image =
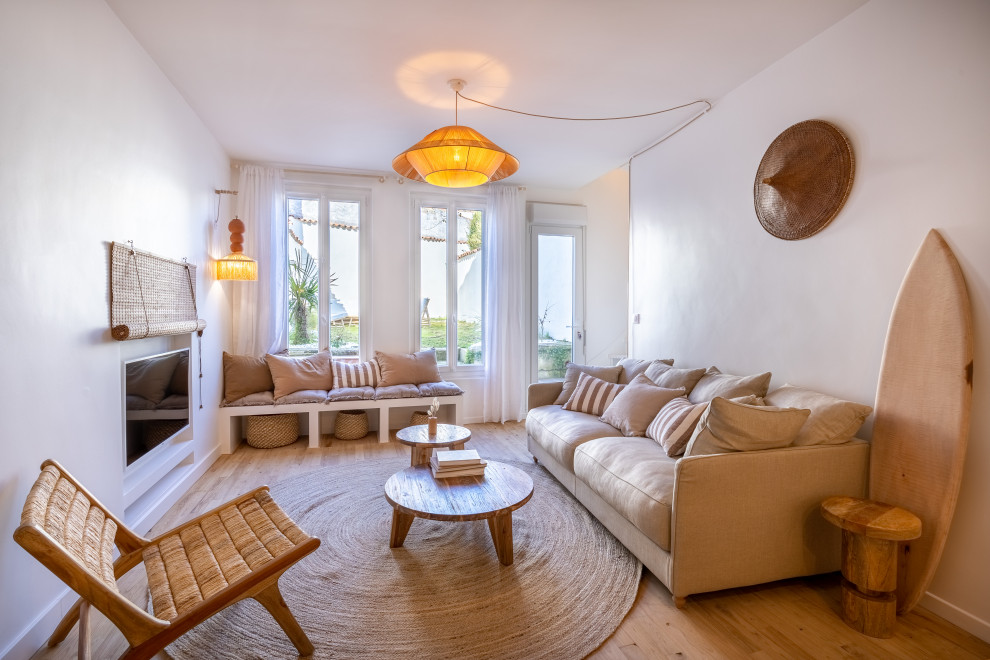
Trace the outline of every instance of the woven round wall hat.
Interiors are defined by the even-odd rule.
[[[776,237],[787,240],[803,239],[813,235],[825,228],[841,209],[849,194],[852,185],[854,170],[853,152],[846,136],[832,124],[819,120],[808,120],[789,127],[771,143],[759,165],[754,182],[754,201],[756,213],[765,230]]]

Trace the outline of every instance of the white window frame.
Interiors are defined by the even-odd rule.
[[[355,202],[359,204],[359,302],[360,306],[359,357],[361,361],[368,360],[373,353],[371,345],[372,331],[372,295],[371,276],[372,272],[371,227],[371,201],[372,193],[370,189],[344,186],[304,180],[286,180],[285,185],[285,198],[319,199],[319,238],[320,246],[319,275],[321,284],[319,295],[319,350],[328,350],[330,339],[330,287],[321,286],[328,279],[332,269],[329,259],[324,256],[329,251],[329,202]],[[291,237],[285,239],[290,242]]]
[[[420,303],[421,297],[421,207],[447,208],[447,256],[447,364],[438,368],[443,373],[459,373],[464,374],[483,373],[488,359],[486,346],[482,340],[482,355],[480,364],[458,365],[456,337],[457,327],[457,247],[456,240],[458,210],[481,210],[483,233],[488,220],[485,196],[474,195],[452,195],[431,192],[414,194],[411,198],[411,236],[410,245],[411,255],[410,262],[413,275],[410,279],[409,298],[412,302],[413,313],[410,322],[410,344],[415,352],[421,349]],[[484,313],[487,293],[483,284],[482,289],[482,337],[487,319]],[[487,276],[484,270],[484,255],[488,245],[482,241],[482,256],[483,262],[482,281],[486,282]]]

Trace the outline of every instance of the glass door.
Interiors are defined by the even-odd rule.
[[[567,361],[583,363],[585,342],[583,324],[584,315],[583,242],[583,228],[533,225],[531,231],[533,324],[531,337],[534,343],[532,371],[533,381],[557,380],[564,377]]]

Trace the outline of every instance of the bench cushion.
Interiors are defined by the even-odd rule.
[[[259,406],[270,405],[274,405],[274,394],[271,390],[249,394],[232,401],[226,401],[221,404],[221,407]]]
[[[397,385],[380,386],[376,388],[374,399],[420,398],[420,392],[417,385],[409,384],[395,384]]]
[[[360,386],[358,387],[343,387],[331,389],[328,393],[327,402],[370,400],[375,398],[375,387],[367,386]]]
[[[605,438],[588,441],[577,448],[574,457],[574,475],[651,540],[665,550],[670,551],[671,529],[671,513],[675,476],[676,459],[670,458],[656,442],[648,438],[635,437],[631,438]]]
[[[309,403],[324,403],[327,398],[327,390],[300,390],[275,399],[275,404],[279,405]]]
[[[443,381],[438,382],[422,383],[418,385],[420,396],[425,397],[434,397],[459,395],[465,392],[453,382]]]
[[[601,421],[597,417],[583,413],[565,410],[559,405],[547,405],[530,410],[526,419],[526,429],[531,438],[569,471],[574,471],[574,452],[579,445],[597,438],[619,436],[617,429]]]

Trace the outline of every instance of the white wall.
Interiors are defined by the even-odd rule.
[[[773,370],[775,387],[789,381],[869,404],[874,401],[883,343],[894,298],[911,259],[930,227],[939,228],[959,258],[969,287],[974,313],[976,345],[972,430],[961,494],[943,559],[923,605],[990,641],[990,531],[985,510],[990,499],[990,306],[990,185],[990,133],[986,117],[990,101],[990,4],[980,0],[943,2],[875,0],[716,102],[713,112],[632,164],[632,314],[641,313],[643,324],[629,326],[634,354],[675,356],[680,365],[715,365],[734,374]],[[762,230],[753,210],[752,186],[756,169],[769,143],[786,127],[811,117],[835,122],[850,137],[856,157],[855,183],[845,208],[824,232],[802,241],[780,241]]]
[[[54,457],[88,485],[107,506],[122,514],[122,462],[121,359],[160,351],[166,340],[146,340],[118,343],[109,337],[107,242],[133,240],[136,247],[200,265],[199,312],[208,324],[204,337],[204,410],[194,409],[194,456],[203,468],[213,458],[220,344],[228,337],[228,304],[222,286],[210,282],[206,266],[217,199],[212,190],[227,187],[229,162],[221,148],[169,82],[102,1],[97,0],[5,2],[0,9],[0,212],[3,234],[0,245],[0,344],[4,350],[3,377],[0,381],[3,456],[0,475],[0,657],[25,658],[41,645],[60,617],[64,585],[12,541],[23,501],[43,459]]]

